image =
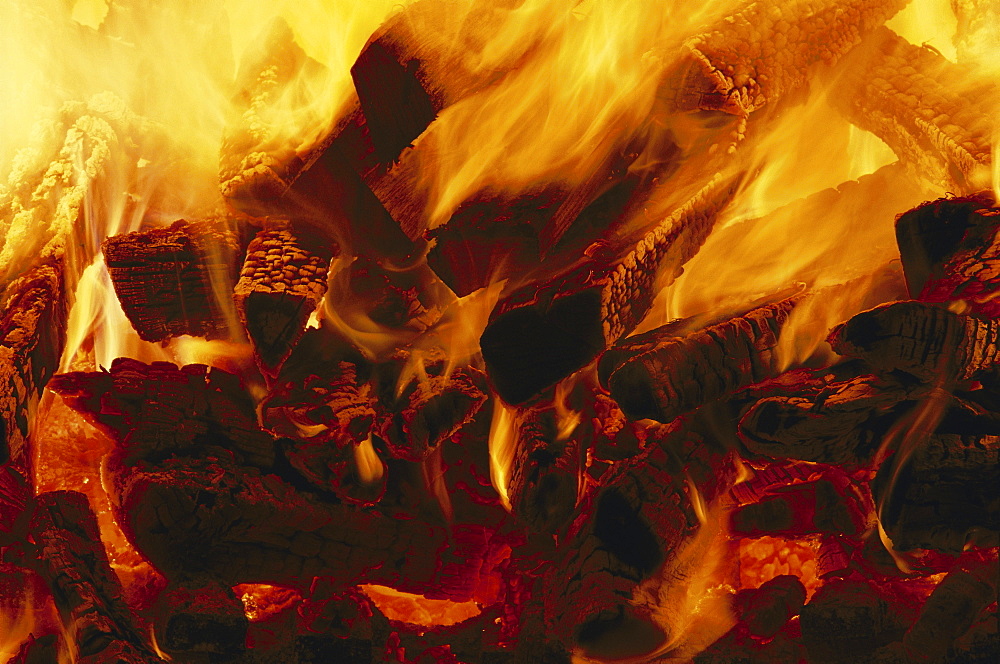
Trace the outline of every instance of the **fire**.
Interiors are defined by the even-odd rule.
[[[349,515],[422,530],[406,551],[376,562],[352,540],[322,540],[312,523],[259,543],[239,531],[224,546],[293,551],[304,578],[341,565],[357,575],[402,574],[411,556],[436,555],[420,583],[458,586],[432,590],[508,602],[502,607],[432,598],[371,583],[358,586],[393,625],[411,636],[498,610],[496,642],[512,642],[519,628],[538,631],[528,588],[573,555],[566,552],[594,512],[593,498],[663,433],[648,421],[604,427],[578,396],[609,398],[596,381],[596,358],[620,338],[587,339],[595,354],[517,407],[504,403],[479,345],[486,329],[519,289],[566,267],[583,268],[566,292],[591,278],[605,290],[606,269],[630,270],[652,249],[631,237],[663,221],[706,181],[738,183],[691,260],[635,281],[657,298],[650,314],[622,334],[644,333],[671,321],[678,336],[796,292],[803,294],[777,336],[775,370],[832,366],[839,360],[826,338],[834,326],[880,303],[908,298],[894,226],[895,215],[944,193],[901,154],[838,111],[832,61],[815,65],[822,74],[778,105],[753,91],[768,81],[712,66],[709,77],[732,78],[732,94],[697,112],[678,112],[676,68],[697,51],[691,37],[745,5],[735,0],[706,3],[580,0],[283,2],[271,7],[245,0],[220,3],[37,0],[0,5],[0,24],[6,25],[0,93],[6,105],[0,146],[0,285],[7,287],[36,257],[57,258],[65,270],[66,340],[58,371],[99,372],[118,358],[209,365],[235,375],[253,428],[266,426],[266,400],[283,376],[260,369],[226,273],[208,274],[226,333],[214,341],[183,335],[158,343],[142,341],[119,302],[100,243],[109,236],[169,225],[176,220],[256,215],[243,229],[276,221],[267,203],[220,192],[219,168],[280,183],[277,207],[293,201],[284,168],[323,169],[316,152],[356,105],[368,114],[351,70],[369,39],[391,26],[417,36],[414,58],[399,64],[423,86],[425,59],[443,76],[425,91],[435,106],[430,122],[389,157],[373,157],[368,145],[337,146],[357,182],[415,242],[408,260],[356,255],[349,239],[340,245],[303,325],[310,335],[342,336],[359,366],[351,410],[337,411],[316,369],[312,408],[247,464],[263,493],[277,486],[335,525],[350,499],[333,499],[340,471],[391,496],[384,505],[365,504]],[[736,538],[727,531],[730,498],[701,491],[682,452],[669,451],[689,524],[648,524],[632,513],[611,514],[595,559],[617,555],[608,539],[657,539],[656,527],[685,531],[666,563],[615,581],[614,593],[647,612],[666,640],[649,656],[689,660],[737,625],[731,596],[788,573],[800,578],[810,598],[826,582],[819,568],[819,536]],[[111,512],[119,506],[111,439],[54,392],[29,400],[31,489],[35,494],[68,489],[87,495],[110,563],[134,606],[167,583]],[[562,442],[589,462],[580,471],[572,517],[551,527],[519,524],[510,504],[520,422],[532,408],[554,414],[555,432],[538,447]],[[552,192],[557,210],[516,240],[538,251],[526,267],[511,253],[483,267],[486,283],[464,294],[429,261],[446,247],[452,216],[486,200],[505,210],[489,224],[520,223],[531,213],[505,203]],[[982,29],[951,41],[965,19],[956,0],[917,0],[886,24],[906,40],[968,65],[973,74],[954,89],[997,77],[997,35]],[[420,450],[385,451],[395,422],[382,403],[416,385],[429,392],[467,368],[469,387],[435,403],[447,417],[477,398],[474,412]],[[918,406],[878,433],[882,447],[855,481],[885,462],[890,495],[912,451],[935,432],[951,404],[945,379],[918,397]],[[577,215],[626,179],[646,193],[603,233],[569,239],[582,245],[569,262],[555,248]],[[283,586],[247,582],[234,588],[251,623],[288,615],[311,598]],[[371,271],[413,279],[396,289],[407,319],[397,326],[381,319],[353,281],[369,262]],[[0,605],[0,662],[39,628],[35,596],[17,608]],[[975,162],[955,182],[1000,191],[1000,122],[989,116],[980,129],[992,139],[992,163]],[[210,478],[186,521],[221,512],[214,492],[229,470]],[[876,532],[904,576],[927,571],[899,552],[879,520]],[[339,458],[322,444],[341,412],[351,440]],[[76,661],[75,624],[65,621],[59,661]],[[228,423],[213,421],[192,447],[204,455]],[[748,483],[770,469],[736,460],[736,483]],[[695,407],[724,413],[740,385]],[[601,562],[572,560],[576,576],[611,574]],[[485,233],[472,264],[504,242]],[[587,661],[575,633],[560,636],[579,662]],[[385,387],[379,372],[397,354],[405,356]],[[148,647],[164,661],[172,658],[150,627]],[[239,468],[246,450],[220,447],[227,463]],[[289,449],[301,442],[305,461],[291,470]],[[668,427],[702,426],[687,410]],[[489,592],[470,590],[471,578],[490,579]],[[435,552],[423,551],[422,536],[441,539]],[[701,376],[682,376],[679,390],[698,385]],[[539,474],[538,486],[556,486],[561,478]],[[368,117],[359,144],[377,134]],[[714,442],[736,448],[736,430]],[[419,228],[405,228],[398,215],[419,218]],[[965,315],[968,301],[954,301],[949,311]],[[601,289],[601,317],[612,311]],[[546,458],[544,472],[564,470]]]

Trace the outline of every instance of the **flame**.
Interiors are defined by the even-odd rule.
[[[172,658],[165,652],[161,650],[158,644],[155,632],[155,626],[151,625],[149,629],[150,644],[154,652],[161,660],[168,661],[172,661]]]
[[[499,495],[502,504],[509,513],[512,509],[509,498],[508,488],[517,442],[517,430],[515,410],[507,406],[497,398],[493,398],[493,412],[488,441],[490,464],[490,476],[492,485]]]
[[[479,615],[481,611],[479,605],[473,601],[460,602],[444,599],[430,599],[420,595],[400,591],[385,586],[369,584],[358,586],[385,615],[388,619],[426,627],[449,626]]]
[[[16,608],[12,607],[0,606],[0,657],[0,661],[8,661],[32,635],[32,631],[35,627],[34,610],[34,597],[28,593],[22,606]]]
[[[354,457],[358,472],[358,476],[361,481],[369,484],[377,482],[381,480],[385,471],[383,462],[378,456],[373,447],[371,434],[360,443],[354,446]]]

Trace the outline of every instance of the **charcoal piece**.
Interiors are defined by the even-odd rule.
[[[123,310],[142,340],[157,342],[183,334],[220,339],[228,335],[228,303],[222,294],[230,292],[236,280],[235,256],[239,249],[236,236],[222,223],[179,220],[167,227],[112,236],[103,241],[102,247],[110,275]]]
[[[883,464],[873,484],[874,500],[881,506],[880,521],[897,549],[904,551],[919,548],[958,553],[971,543],[983,546],[997,546],[1000,524],[1000,435],[965,435],[937,432],[915,442],[903,458]]]
[[[741,622],[745,623],[750,634],[765,639],[773,638],[792,617],[798,615],[805,603],[806,591],[799,578],[791,575],[781,575],[763,584],[757,589],[740,591],[733,600]]]
[[[266,376],[273,379],[304,333],[309,319],[321,303],[327,287],[327,273],[331,259],[338,253],[338,246],[298,233],[288,222],[269,222],[248,246],[246,258],[234,294],[237,312],[253,344],[258,365]]]
[[[647,313],[654,297],[654,284],[665,285],[678,276],[682,266],[699,248],[714,224],[717,214],[729,203],[737,185],[736,180],[717,177],[620,255],[599,255],[548,282],[526,286],[498,303],[480,340],[487,371],[500,397],[512,404],[524,403],[543,390],[594,360],[605,348],[633,329]]]
[[[827,478],[815,481],[773,489],[756,502],[736,508],[732,514],[731,523],[732,533],[747,537],[758,537],[766,535],[778,535],[799,536],[817,533],[839,534],[858,536],[867,528],[869,519],[858,494],[845,480],[835,483]]]
[[[622,352],[610,354],[600,366],[601,379],[627,416],[633,419],[649,418],[664,422],[751,384],[777,375],[776,345],[780,330],[801,296],[793,296],[778,302],[757,308],[744,315],[680,338],[674,337],[668,326],[627,341]]]

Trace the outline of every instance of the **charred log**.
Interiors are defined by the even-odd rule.
[[[757,589],[745,590],[736,594],[734,601],[739,618],[746,626],[749,633],[754,636],[766,639],[773,638],[788,622],[793,617],[799,614],[806,601],[806,590],[797,576],[781,575],[763,584]]]
[[[689,201],[644,236],[624,258],[605,256],[595,257],[552,282],[526,287],[498,304],[480,341],[488,373],[500,396],[509,403],[520,404],[589,363],[604,349],[636,326],[648,312],[655,294],[654,284],[666,285],[679,275],[682,266],[699,248],[714,224],[717,215],[728,203],[735,192],[736,182],[731,179],[717,178]]]
[[[633,419],[650,418],[665,422],[718,398],[777,374],[776,346],[779,331],[801,297],[793,296],[779,302],[757,308],[741,316],[678,339],[671,335],[663,336],[656,330],[626,341],[620,350],[614,350],[602,360],[600,368],[601,378],[626,415]]]
[[[337,246],[297,234],[287,222],[274,222],[266,225],[250,244],[234,294],[237,312],[255,348],[255,356],[263,374],[273,379],[305,331],[309,318],[321,303],[327,286],[327,273],[330,261],[338,252]]]
[[[801,2],[751,2],[716,23],[706,32],[691,38],[685,44],[687,53],[673,74],[673,92],[676,108],[681,111],[711,110],[740,115],[747,115],[805,85],[815,67],[834,64],[880,25],[907,4],[904,0],[893,0],[836,2],[825,0],[821,3]]]
[[[994,435],[976,436],[938,432],[913,446],[909,457],[883,465],[873,485],[877,504],[881,504],[880,519],[896,548],[904,551],[919,548],[957,553],[971,543],[983,546],[997,546],[1000,527],[1000,438]]]
[[[873,460],[885,434],[905,410],[914,406],[912,401],[930,388],[892,376],[863,375],[846,381],[829,383],[818,389],[804,390],[797,395],[768,397],[759,401],[746,412],[739,425],[740,438],[751,452],[775,458],[788,458],[811,462],[858,467],[867,465]]]
[[[857,315],[832,331],[829,340],[835,352],[843,356],[861,358],[881,371],[902,370],[926,381],[968,379],[978,372],[996,366],[1000,349],[997,343],[1000,325],[997,321],[955,314],[937,305],[906,301],[884,305]]]
[[[995,266],[998,257],[997,232],[1000,227],[1000,213],[993,206],[992,195],[982,193],[969,197],[937,200],[914,209],[900,216],[896,224],[896,233],[911,298],[927,302],[948,302],[958,300],[967,302],[972,313],[991,318],[1000,317],[1000,307],[994,297],[1000,287],[1000,279]]]
[[[982,189],[991,158],[990,120],[992,113],[994,93],[988,81],[977,80],[975,73],[967,67],[951,63],[931,48],[912,45],[886,28],[880,28],[869,43],[861,47],[843,63],[842,75],[831,97],[850,121],[880,137],[911,170],[916,177],[927,179],[948,190],[970,193]]]
[[[122,586],[111,568],[100,537],[96,520],[84,495],[74,492],[60,491],[42,494],[37,497],[37,507],[31,528],[40,554],[35,567],[49,585],[68,634],[72,635],[81,661],[93,656],[95,661],[114,661],[106,656],[119,650],[130,653],[134,662],[150,662],[156,659],[147,648],[136,627],[135,618],[122,600]]]
[[[64,343],[67,308],[64,300],[61,262],[50,262],[37,266],[7,286],[0,300],[0,386],[0,464],[11,460],[25,473],[30,467],[26,445],[29,432],[29,419],[46,384],[57,368]]]
[[[275,443],[272,437],[257,426],[254,408],[238,377],[221,370],[200,365],[190,365],[180,368],[166,361],[147,364],[126,358],[120,358],[114,361],[109,371],[60,374],[52,383],[52,389],[67,399],[70,405],[117,441],[113,462],[131,466],[143,461],[155,462],[171,456],[200,456],[219,453],[223,450],[252,465],[266,469],[274,463]]]
[[[225,337],[228,333],[228,298],[222,294],[231,292],[236,275],[234,258],[238,249],[237,237],[224,224],[178,220],[168,227],[108,237],[102,246],[110,275],[123,310],[142,339],[157,342],[183,334],[213,338]]]

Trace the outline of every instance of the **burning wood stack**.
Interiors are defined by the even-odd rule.
[[[61,215],[37,261],[5,279],[0,360],[4,441],[0,454],[0,618],[31,615],[11,653],[14,662],[319,662],[506,663],[592,661],[674,662],[987,662],[996,659],[1000,483],[1000,206],[987,190],[997,96],[970,67],[911,44],[884,26],[905,1],[749,2],[704,23],[672,53],[659,53],[651,101],[641,119],[600,141],[586,177],[542,179],[511,193],[484,182],[438,219],[425,183],[434,164],[432,133],[458,109],[527,70],[549,37],[539,29],[500,66],[474,67],[453,52],[455,42],[488,61],[490,32],[527,3],[484,3],[455,26],[449,1],[416,0],[377,29],[350,69],[355,91],[323,135],[298,152],[267,134],[262,118],[302,74],[322,70],[279,21],[239,70],[235,114],[222,145],[220,209],[206,216],[155,224],[103,239],[103,256],[120,305],[139,338],[171,345],[182,334],[229,341],[251,352],[253,361],[185,364],[120,356],[106,368],[60,361],[78,265],[64,251],[84,217],[79,196],[109,168],[96,163],[73,187],[47,188],[52,172],[22,173],[33,189],[3,189],[0,206],[9,235],[48,198]],[[824,330],[826,348],[792,360],[785,344],[823,304],[821,288],[791,281],[743,306],[644,327],[658,291],[673,284],[713,234],[741,231],[717,227],[760,174],[755,153],[785,113],[816,96],[821,87],[848,121],[877,135],[900,163],[768,214],[804,216],[850,204],[870,215],[861,224],[891,224],[875,203],[887,183],[913,182],[907,207],[893,210],[900,262],[864,279],[853,307]],[[114,522],[145,563],[145,582],[126,579],[105,546],[100,506],[78,491],[35,491],[38,401],[45,386],[111,443],[100,473]],[[116,130],[91,120],[115,159]],[[470,350],[455,342],[464,323],[480,343]],[[484,300],[488,316],[463,321]]]

